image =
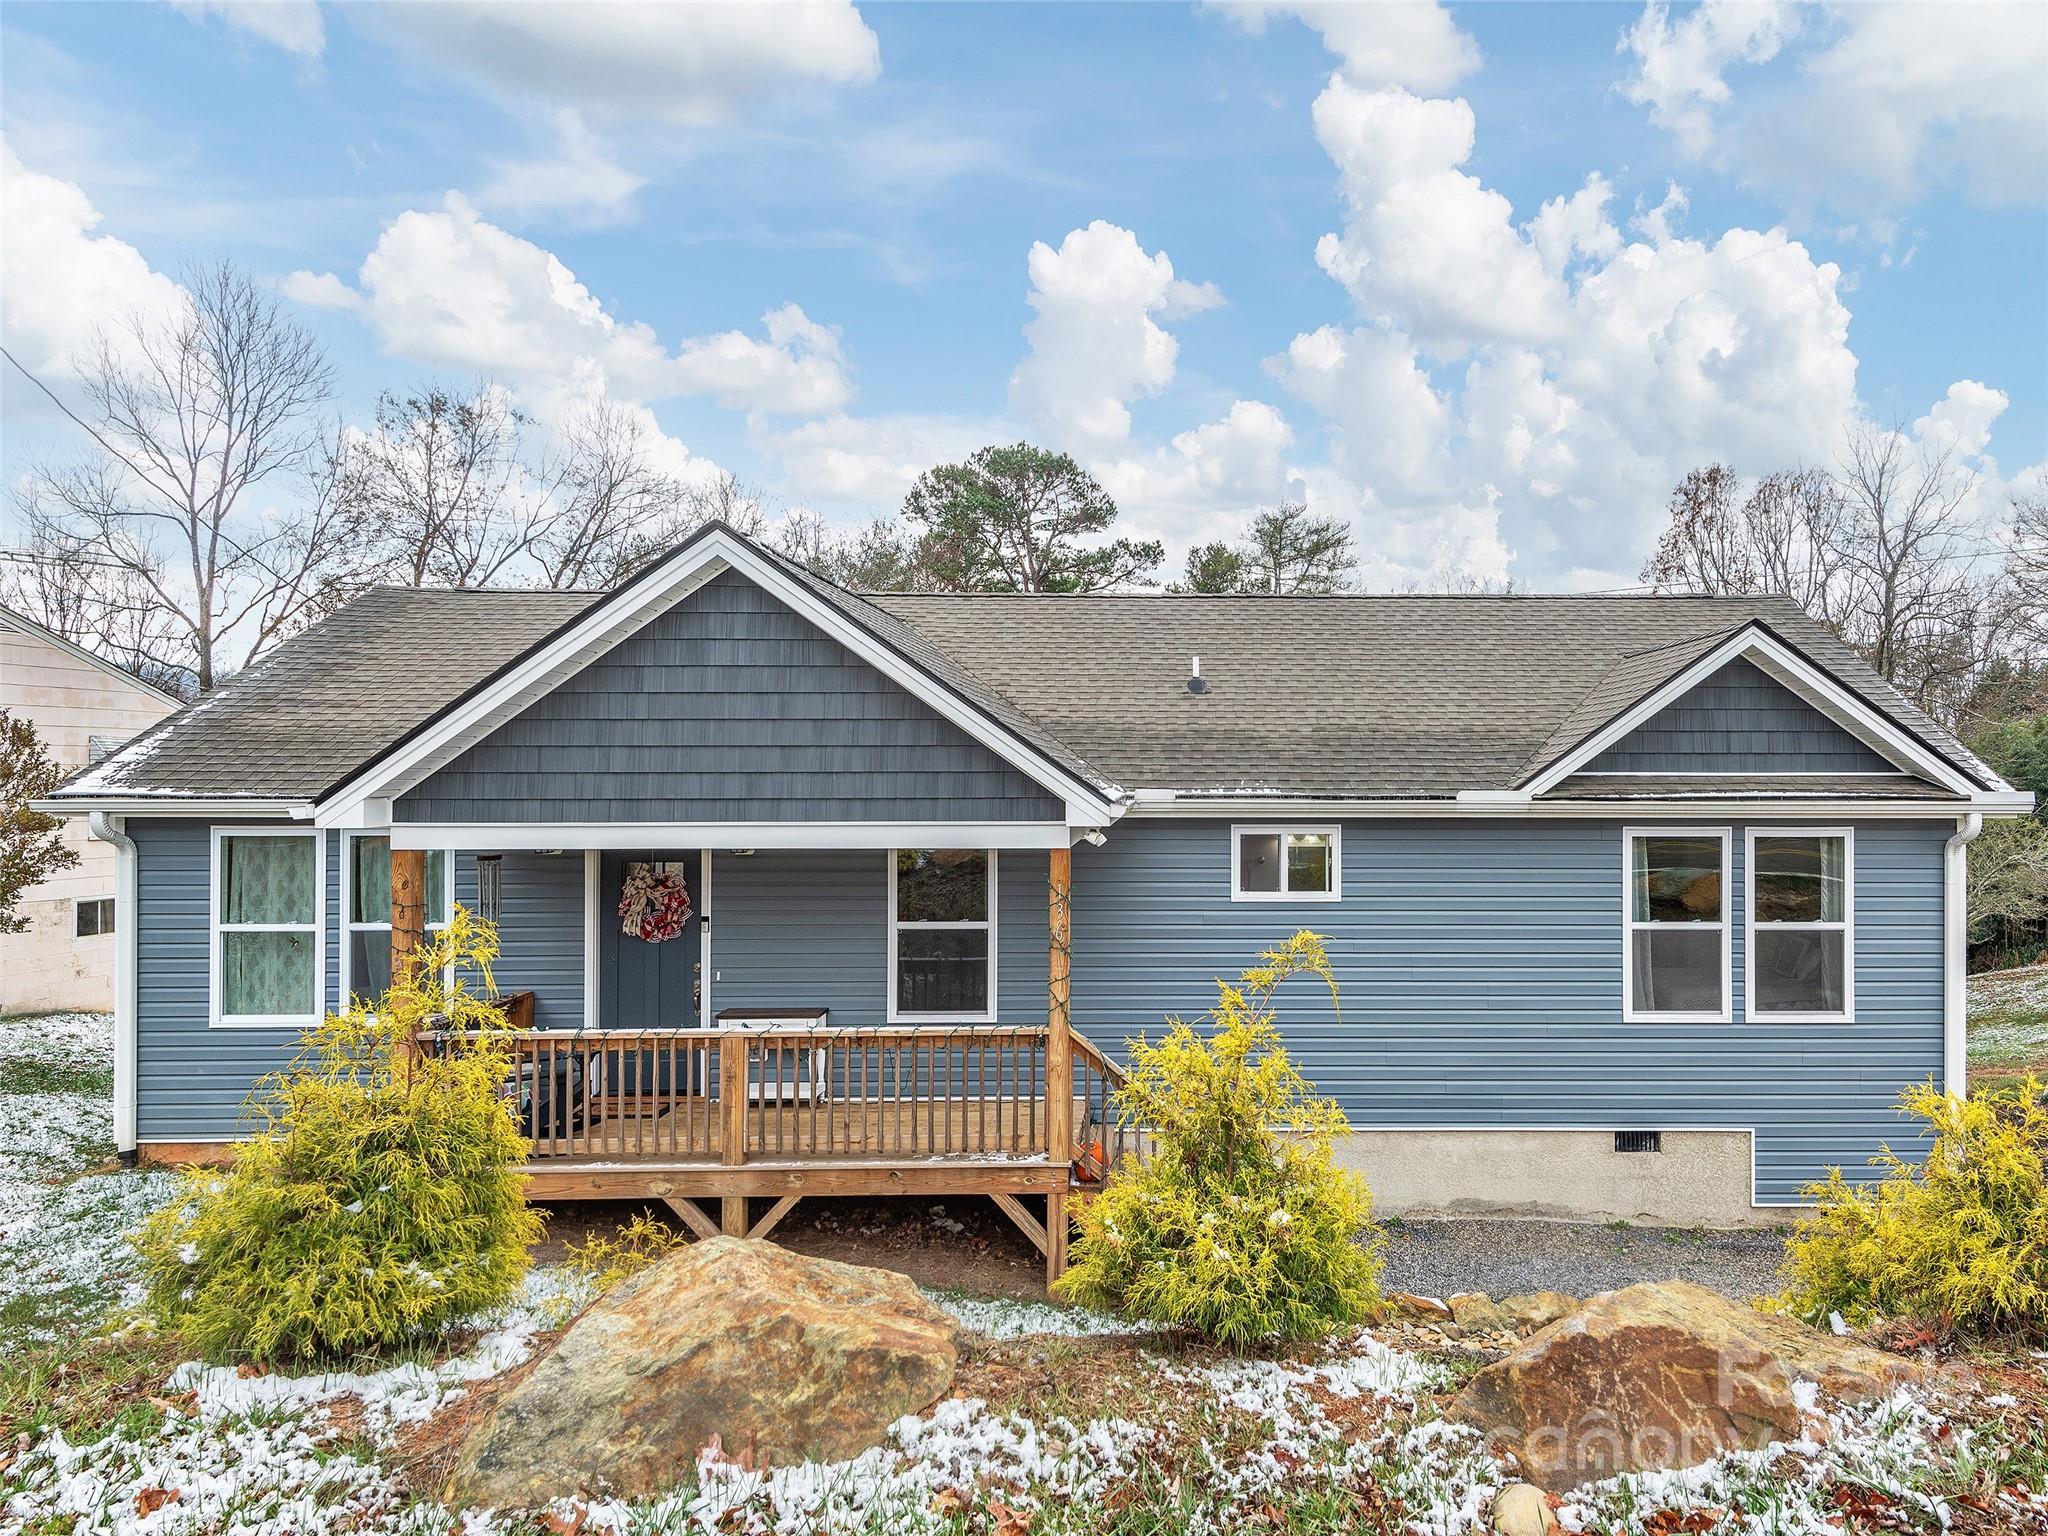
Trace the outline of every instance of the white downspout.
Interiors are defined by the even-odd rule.
[[[88,815],[90,837],[113,846],[117,860],[116,905],[114,1062],[113,1085],[114,1137],[118,1161],[131,1167],[137,1159],[137,967],[138,945],[137,896],[137,844],[123,831],[124,818],[95,810]]]
[[[1981,833],[1983,818],[1980,812],[1957,817],[1957,831],[1944,845],[1944,985],[1943,1062],[1944,1088],[1951,1096],[1967,1096],[1967,1037],[1968,995],[1967,991],[1968,861],[1967,845]]]

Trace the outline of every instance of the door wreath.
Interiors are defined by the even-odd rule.
[[[617,907],[622,933],[654,944],[680,936],[693,911],[681,868],[667,868],[644,862],[631,862],[626,865],[621,897]]]

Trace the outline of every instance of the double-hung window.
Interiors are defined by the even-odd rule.
[[[1749,917],[1746,960],[1748,1017],[1779,1022],[1849,1021],[1853,1014],[1853,835],[1847,828],[1750,829],[1747,838]]]
[[[384,835],[352,834],[346,836],[348,859],[345,867],[346,917],[341,979],[343,996],[381,997],[390,985],[391,855],[389,837]],[[449,913],[448,855],[440,849],[426,852],[424,909],[429,934],[445,926]]]
[[[995,894],[996,854],[991,850],[905,849],[891,851],[889,867],[889,1016],[892,1022],[993,1022],[995,1018]]]
[[[219,829],[214,832],[212,871],[211,993],[213,1021],[224,1026],[308,1026],[319,1020],[323,951],[321,928],[323,917],[321,837],[313,830]]]
[[[1724,1022],[1729,1021],[1730,927],[1728,906],[1729,834],[1728,829],[1669,828],[1625,831],[1623,983],[1623,1021]]]
[[[1333,826],[1234,826],[1232,830],[1232,900],[1237,901],[1335,901],[1341,897],[1340,828]]]

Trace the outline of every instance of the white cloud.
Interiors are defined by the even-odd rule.
[[[1015,441],[1021,434],[1018,424],[1003,420],[909,413],[866,417],[838,414],[786,427],[758,426],[756,439],[781,465],[779,489],[801,500],[857,508],[867,515],[895,512],[919,475],[936,464],[957,461],[987,444]]]
[[[179,284],[152,269],[138,249],[115,237],[93,233],[103,218],[80,186],[28,169],[4,140],[0,140],[0,203],[7,213],[0,225],[0,337],[28,369],[44,377],[71,377],[73,354],[90,343],[101,328],[116,336],[131,316],[171,313],[184,301]]]
[[[1224,0],[1217,6],[1255,36],[1262,35],[1270,17],[1287,15],[1317,31],[1330,51],[1341,57],[1344,74],[1360,86],[1399,85],[1418,92],[1445,91],[1478,68],[1482,59],[1476,43],[1456,26],[1448,12],[1433,0],[1392,0],[1371,4],[1339,0]]]
[[[1279,411],[1262,401],[1237,399],[1222,417],[1175,434],[1168,442],[1151,447],[1123,443],[1116,451],[1084,457],[1084,463],[1116,501],[1122,514],[1120,527],[1135,536],[1160,538],[1169,548],[1168,570],[1177,570],[1187,546],[1212,539],[1237,537],[1252,511],[1299,494],[1299,472],[1289,460],[1295,433]]]
[[[880,70],[879,42],[849,0],[800,0],[768,5],[662,4],[631,0],[599,5],[540,0],[424,0],[420,3],[371,8],[362,18],[396,44],[501,96],[577,110],[590,119],[702,123],[718,121],[765,94],[795,88],[866,83]]]
[[[476,199],[486,207],[519,215],[566,213],[594,223],[616,222],[631,217],[634,197],[647,179],[619,165],[574,109],[564,108],[552,114],[557,143],[551,152],[526,161],[498,161]]]
[[[1455,422],[1449,402],[1437,392],[1406,334],[1363,328],[1349,330],[1328,326],[1295,337],[1284,355],[1267,360],[1267,368],[1293,394],[1315,409],[1332,428],[1332,457],[1345,474],[1406,497],[1444,492],[1456,478],[1448,453]]]
[[[1181,281],[1164,251],[1148,255],[1130,230],[1099,220],[1069,232],[1057,250],[1040,241],[1032,245],[1027,264],[1032,286],[1027,297],[1036,315],[1024,328],[1030,351],[1010,380],[1011,403],[1028,418],[1056,434],[1062,447],[1109,444],[1129,436],[1129,401],[1160,392],[1173,378],[1179,343],[1155,319],[1209,308],[1223,301],[1214,286]]]
[[[1914,436],[1929,446],[1946,449],[1965,459],[1977,459],[1985,453],[1990,441],[1992,425],[2011,403],[2007,393],[1974,380],[1961,380],[1952,384],[1942,399],[1913,424]]]
[[[1350,292],[1368,316],[1403,327],[1426,345],[1449,349],[1489,340],[1534,340],[1555,335],[1564,322],[1564,289],[1542,253],[1516,229],[1509,200],[1458,169],[1474,149],[1475,119],[1465,100],[1423,99],[1400,88],[1364,89],[1334,76],[1313,107],[1317,137],[1336,164],[1347,216],[1344,231],[1324,235],[1315,249],[1319,265]],[[1573,240],[1598,243],[1592,229],[1574,227]]]
[[[308,59],[319,58],[325,47],[324,21],[317,0],[171,0],[175,8],[195,21],[217,16],[231,28]]]
[[[841,408],[852,393],[837,335],[790,303],[764,316],[765,340],[736,331],[685,340],[671,353],[648,324],[616,319],[554,254],[487,221],[459,194],[450,193],[439,211],[406,211],[388,225],[362,265],[354,289],[329,274],[293,273],[284,291],[305,302],[356,309],[379,334],[387,351],[430,366],[460,368],[507,379],[529,393],[580,369],[601,377],[609,394],[646,401],[682,395],[707,395],[734,409],[812,415]]]
[[[2036,4],[1873,3],[1832,7],[1823,21],[1797,29],[1777,7],[1711,3],[1674,24],[1659,0],[1653,0],[1621,45],[1639,64],[1621,89],[1676,135],[1683,149],[1803,205],[1821,204],[1872,215],[1911,204],[1938,186],[1956,186],[1981,203],[2038,205],[2048,198],[2048,9]],[[1765,63],[1793,42],[1800,45],[1791,70],[1761,73],[1736,88],[1727,78],[1734,65]]]
[[[1773,0],[1707,0],[1674,23],[1665,0],[1649,0],[1642,14],[1617,46],[1637,58],[1637,72],[1620,86],[1627,100],[1648,107],[1651,122],[1673,133],[1688,154],[1704,159],[1714,148],[1714,114],[1732,95],[1723,74],[1734,64],[1759,64],[1774,58],[1798,22],[1790,7]]]

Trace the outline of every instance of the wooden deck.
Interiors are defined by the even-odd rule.
[[[1112,1098],[1120,1071],[1081,1037],[1072,1036],[1071,1089],[1063,1106],[1049,1090],[1048,1029],[1040,1025],[844,1029],[730,1026],[708,1029],[616,1031],[520,1030],[511,1033],[515,1061],[506,1096],[532,1146],[528,1188],[533,1198],[660,1198],[696,1231],[763,1236],[802,1195],[989,1195],[1046,1254],[1050,1274],[1063,1262],[1066,1197],[1100,1188],[1121,1160],[1145,1154],[1145,1137],[1116,1125]],[[461,1036],[429,1034],[420,1042],[428,1052],[459,1048]],[[755,1217],[749,1199],[773,1198],[767,1215]],[[1019,1199],[1043,1197],[1044,1221]],[[696,1202],[718,1201],[717,1222]]]

